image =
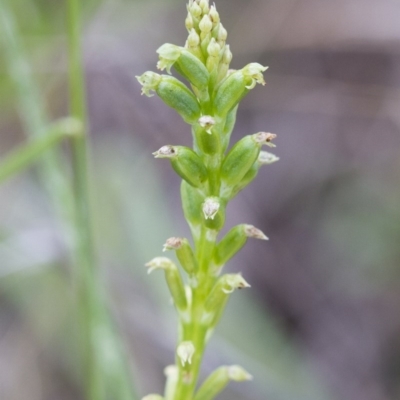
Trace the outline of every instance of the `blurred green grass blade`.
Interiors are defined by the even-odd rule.
[[[79,134],[81,130],[79,121],[69,118],[55,123],[44,136],[33,140],[19,147],[6,157],[0,164],[0,184],[9,178],[22,171],[41,158],[45,152],[61,142],[64,139],[68,137],[72,137]]]
[[[50,119],[46,114],[44,101],[37,86],[25,53],[23,44],[20,37],[20,33],[16,18],[12,11],[10,0],[1,0],[0,5],[0,42],[2,46],[8,74],[11,76],[17,96],[17,104],[22,123],[28,137],[36,138],[46,135]],[[53,201],[53,205],[64,224],[64,229],[66,241],[70,241],[70,230],[68,226],[72,218],[72,191],[64,173],[65,169],[62,155],[59,149],[53,148],[41,156],[39,168],[43,184]]]

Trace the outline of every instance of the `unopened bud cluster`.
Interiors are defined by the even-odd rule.
[[[231,133],[234,127],[239,103],[257,84],[265,85],[263,73],[268,69],[259,63],[251,63],[238,70],[230,69],[232,55],[227,40],[228,34],[220,19],[217,9],[206,0],[189,0],[185,22],[188,36],[184,46],[166,43],[157,50],[159,58],[157,68],[165,73],[146,72],[137,78],[142,86],[142,93],[150,97],[155,93],[190,125],[194,144],[193,149],[178,145],[165,145],[154,153],[155,158],[167,158],[176,173],[182,178],[181,195],[183,212],[192,233],[193,246],[187,238],[173,237],[166,240],[163,251],[174,251],[181,268],[167,257],[156,257],[147,264],[150,272],[157,269],[163,270],[175,306],[179,316],[179,338],[176,350],[176,363],[165,370],[167,381],[164,395],[149,395],[144,399],[181,400],[211,400],[232,380],[239,381],[250,380],[251,376],[240,366],[220,367],[215,371],[197,388],[198,371],[205,345],[218,322],[232,293],[238,289],[250,287],[249,283],[239,274],[221,274],[225,265],[245,244],[248,238],[268,240],[263,232],[251,225],[243,224],[233,227],[220,241],[217,236],[225,223],[225,216],[228,203],[234,196],[255,179],[261,167],[280,160],[273,154],[263,150],[263,146],[274,147],[275,134],[262,132],[246,135],[228,150]],[[176,72],[179,79],[171,75]],[[186,280],[181,273],[187,274]]]

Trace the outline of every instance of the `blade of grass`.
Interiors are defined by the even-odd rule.
[[[67,9],[69,67],[70,115],[83,123],[83,134],[72,139],[72,149],[76,220],[76,237],[77,263],[75,271],[78,297],[84,341],[83,353],[86,378],[86,395],[88,400],[99,400],[107,398],[107,394],[117,400],[130,400],[134,398],[128,374],[120,351],[121,345],[111,324],[109,315],[104,311],[103,300],[93,248],[89,200],[87,153],[87,121],[84,78],[81,48],[81,25],[80,4],[79,0],[67,0]]]
[[[59,121],[49,128],[49,130],[47,134],[19,147],[6,157],[0,164],[0,184],[4,181],[25,169],[35,162],[41,159],[42,155],[66,138],[71,137],[81,132],[80,123],[72,118],[68,118]]]
[[[33,139],[45,136],[48,130],[50,119],[46,112],[43,98],[36,83],[25,53],[16,18],[12,11],[10,0],[0,1],[0,37],[4,50],[4,55],[8,74],[12,79],[17,95],[17,104],[20,116],[26,135]],[[65,174],[65,165],[63,157],[59,149],[52,148],[42,155],[38,166],[42,184],[51,198],[55,210],[61,221],[66,244],[71,247],[73,233],[71,227],[73,204],[72,191],[68,179]]]
[[[71,188],[65,172],[65,166],[62,153],[56,148],[49,149],[40,156],[40,171],[43,183],[51,197],[55,208],[62,221],[66,242],[71,250],[72,262],[75,266],[77,284],[79,296],[81,316],[80,324],[85,333],[85,343],[82,348],[84,353],[91,356],[84,358],[92,363],[91,369],[95,372],[96,379],[85,380],[88,394],[93,393],[88,399],[104,399],[105,387],[109,387],[111,397],[120,400],[130,400],[134,399],[127,371],[122,359],[121,344],[105,309],[94,261],[91,239],[87,185],[86,148],[86,137],[73,141],[73,154],[75,190]],[[47,134],[49,117],[46,113],[43,99],[37,86],[23,48],[15,16],[8,0],[3,0],[0,4],[0,37],[3,43],[6,64],[17,92],[18,106],[23,124],[28,135],[34,138],[41,138]],[[83,75],[81,69],[79,34],[79,14],[76,2],[69,2],[69,10],[70,42],[72,47],[71,62],[72,114],[77,115],[79,120],[84,121],[86,113],[84,107]],[[97,390],[102,391],[102,397],[97,396]],[[111,352],[114,356],[110,362]],[[84,319],[88,314],[90,318]]]

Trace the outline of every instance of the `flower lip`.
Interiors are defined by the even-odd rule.
[[[233,365],[228,367],[228,375],[231,380],[236,381],[243,381],[252,380],[253,376],[246,371],[241,367],[237,365]]]
[[[151,153],[153,154],[155,158],[171,158],[177,155],[177,148],[176,150],[175,146],[169,145],[165,145],[155,152]]]
[[[175,265],[169,258],[165,257],[155,257],[147,263],[144,265],[149,268],[148,269],[148,274],[157,269],[172,270],[177,267]]]
[[[167,239],[165,245],[164,243],[163,250],[164,252],[168,250],[176,250],[181,248],[183,241],[183,239],[178,237],[172,237]]]
[[[277,135],[269,132],[260,132],[258,133],[253,135],[253,137],[256,143],[263,144],[264,144],[271,147],[275,147],[275,145],[270,142],[277,137]]]
[[[226,281],[225,284],[226,285],[222,290],[225,294],[229,294],[233,292],[235,289],[239,289],[251,287],[249,283],[243,278],[241,274],[229,274],[225,276]]]
[[[215,124],[216,123],[215,119],[211,116],[207,115],[203,115],[205,116],[200,117],[198,121],[201,127],[203,127],[206,131],[206,132],[210,134],[212,133],[211,130]]]
[[[268,240],[268,237],[260,230],[252,225],[245,225],[244,228],[245,233],[247,237],[252,238],[254,238],[264,240]]]
[[[179,344],[179,345],[176,352],[178,357],[180,358],[183,367],[186,363],[191,364],[193,355],[194,355],[195,351],[195,347],[192,341],[184,341]]]
[[[146,72],[140,76],[136,76],[136,78],[142,86],[142,90],[141,95],[145,94],[146,96],[151,97],[154,95],[149,92],[151,91],[155,91],[157,88],[162,79],[161,75],[158,74],[151,71]]]
[[[255,87],[256,83],[258,83],[262,85],[266,84],[263,76],[263,72],[265,72],[268,68],[269,67],[265,67],[258,63],[251,63],[247,65],[242,69],[242,74],[246,77],[251,78],[251,83],[247,86],[246,87],[247,89],[251,89]]]
[[[258,162],[263,165],[267,165],[279,161],[280,158],[273,154],[265,151],[261,151],[258,158]]]
[[[218,212],[220,205],[218,198],[208,197],[203,204],[202,208],[204,215],[205,219],[209,219],[213,220]]]
[[[165,43],[155,51],[159,54],[159,60],[157,64],[157,68],[161,70],[167,69],[168,74],[171,74],[171,68],[173,65],[179,58],[183,49],[183,48],[169,43]]]

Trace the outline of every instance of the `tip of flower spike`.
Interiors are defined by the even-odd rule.
[[[169,269],[176,268],[174,264],[169,258],[165,257],[157,257],[152,259],[152,260],[145,264],[146,267],[148,267],[148,274],[157,269],[162,269],[166,270]]]
[[[241,274],[228,274],[224,276],[225,283],[224,281],[224,285],[225,284],[222,290],[224,293],[229,294],[231,293],[236,289],[248,288],[252,286],[243,278]]]
[[[211,197],[207,198],[203,204],[202,208],[205,219],[209,219],[213,220],[216,215],[217,214],[220,207],[220,203],[218,198]]]
[[[181,361],[183,367],[186,363],[191,364],[193,355],[194,355],[195,351],[195,347],[192,341],[183,341],[178,345],[176,353]]]
[[[174,157],[177,153],[177,151],[174,146],[168,145],[161,147],[160,149],[155,152],[152,153],[152,156],[153,154],[155,158],[170,158]]]
[[[167,251],[168,250],[175,250],[179,249],[182,245],[184,239],[183,238],[175,237],[171,237],[166,240],[166,242],[163,246],[163,252]]]
[[[209,15],[212,21],[214,26],[216,26],[220,21],[220,17],[218,11],[216,9],[215,2],[210,8]]]
[[[261,151],[258,158],[258,162],[263,165],[266,165],[271,164],[280,160],[280,158],[273,154],[265,151]]]
[[[260,230],[256,228],[252,225],[245,225],[244,229],[246,236],[250,238],[254,238],[262,240],[269,240],[267,236]]]
[[[209,0],[200,0],[199,2],[199,6],[201,7],[203,14],[204,14],[208,13],[210,9],[209,8]]]
[[[193,17],[196,18],[200,17],[202,13],[202,10],[198,3],[195,1],[191,1],[188,6],[188,10]]]
[[[253,379],[253,376],[251,375],[245,370],[241,367],[237,365],[233,365],[228,367],[228,375],[231,380],[239,382],[244,381],[248,381]]]

